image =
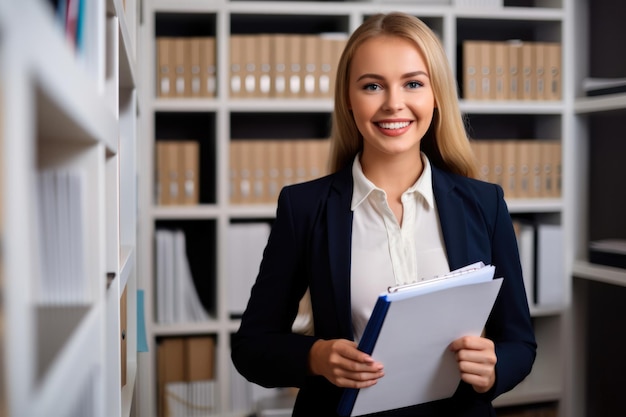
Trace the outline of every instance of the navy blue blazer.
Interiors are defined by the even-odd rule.
[[[352,213],[350,209],[353,185],[350,165],[341,171],[311,182],[284,187],[279,197],[277,213],[250,298],[239,329],[232,339],[232,360],[239,372],[249,380],[265,387],[300,387],[293,416],[334,417],[342,389],[335,386],[323,377],[309,375],[307,366],[309,349],[316,340],[342,338],[353,340],[351,317],[350,289]],[[448,173],[433,166],[433,187],[449,264],[451,270],[479,261],[496,266],[495,277],[504,277],[500,293],[486,326],[486,336],[495,342],[497,360],[495,385],[488,393],[478,394],[469,385],[462,382],[452,398],[383,414],[397,416],[495,416],[491,401],[523,380],[530,371],[536,354],[536,344],[523,283],[517,245],[509,213],[500,186]],[[291,327],[298,310],[299,301],[310,287],[315,337],[291,333]]]

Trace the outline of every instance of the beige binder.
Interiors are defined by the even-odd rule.
[[[509,100],[520,100],[522,97],[522,75],[521,77],[522,69],[522,56],[521,52],[523,43],[518,40],[512,40],[507,42],[508,48],[509,79]]]
[[[504,189],[505,188],[504,177],[504,172],[505,168],[504,161],[504,144],[507,142],[503,140],[489,140],[489,148],[490,182],[491,182],[500,186]]]
[[[509,61],[508,47],[506,43],[502,42],[493,42],[493,55],[494,73],[493,94],[492,98],[496,100],[505,100],[509,99]]]
[[[267,171],[266,179],[267,183],[266,187],[267,193],[267,203],[276,203],[282,185],[281,180],[280,153],[280,148],[282,141],[276,140],[265,140],[266,156],[266,173]]]
[[[543,160],[541,140],[533,140],[529,141],[530,153],[530,161],[531,165],[530,170],[530,196],[536,198],[543,196],[542,183],[542,166]]]
[[[516,154],[518,146],[517,145],[517,141],[513,139],[503,140],[503,185],[504,193],[506,198],[515,198],[519,196],[518,185],[518,175],[517,158]]]
[[[180,198],[180,179],[179,170],[178,145],[176,141],[158,141],[160,166],[161,166],[160,171],[163,172],[163,176],[164,180],[161,193],[161,205],[174,205],[179,204]]]
[[[243,89],[242,96],[249,98],[257,98],[258,91],[257,80],[257,54],[256,35],[242,35],[243,42],[242,49],[243,59],[242,57],[243,69]]]
[[[481,41],[479,44],[479,64],[480,62],[479,71],[479,87],[478,98],[484,100],[489,100],[495,98],[495,92],[493,87],[494,81],[494,68],[493,49],[492,42],[486,41]]]
[[[156,39],[157,47],[157,71],[156,75],[157,85],[157,96],[162,98],[171,97],[174,95],[173,88],[174,76],[173,78],[174,70],[171,64],[171,50],[173,47],[172,38],[166,37],[159,37]]]
[[[534,42],[534,52],[535,84],[534,82],[535,90],[535,100],[546,100],[547,95],[546,90],[546,54],[546,44],[542,42]]]
[[[463,64],[463,98],[467,100],[476,100],[481,97],[479,83],[480,57],[480,41],[463,41],[463,54],[462,58]]]
[[[189,56],[187,50],[189,45],[186,38],[179,37],[177,38],[173,38],[172,43],[173,47],[171,53],[174,71],[174,97],[189,97],[190,92],[189,83],[189,73],[187,60]]]
[[[215,379],[215,343],[213,337],[207,336],[193,336],[185,339],[184,351],[186,382],[213,380]]]
[[[546,43],[545,49],[546,51],[546,100],[561,100],[562,96],[561,77],[562,70],[561,65],[561,45],[558,43]]]
[[[521,73],[522,81],[521,100],[532,100],[536,99],[536,85],[535,56],[534,51],[535,47],[533,42],[523,42],[521,49],[521,59],[522,69]]]
[[[168,417],[167,408],[167,401],[165,393],[165,385],[170,382],[185,382],[184,339],[179,337],[162,338],[157,346],[157,367],[158,411],[158,417]]]
[[[180,168],[180,175],[182,182],[182,186],[180,192],[181,198],[180,202],[184,205],[195,205],[199,204],[199,174],[200,156],[199,152],[200,148],[198,141],[178,141]]]
[[[231,204],[239,204],[241,200],[241,197],[239,189],[240,175],[240,165],[241,141],[235,140],[230,140],[229,145],[229,200]]]
[[[250,204],[253,198],[252,191],[252,165],[251,140],[239,140],[240,144],[238,165],[239,169],[238,174],[238,184],[237,184],[239,196],[240,198],[238,202],[242,204]]]
[[[470,141],[471,146],[477,161],[478,165],[478,179],[488,182],[490,181],[490,142],[483,140],[474,140],[476,139]]]
[[[271,71],[271,36],[266,34],[256,35],[256,72],[257,88],[256,97],[261,98],[266,98],[270,97],[272,88]]]
[[[155,169],[154,169],[156,186],[155,205],[164,205],[168,204],[169,198],[166,193],[167,187],[167,147],[164,141],[156,141],[155,144]]]
[[[302,63],[302,69],[303,73],[302,78],[302,88],[301,93],[302,97],[309,98],[320,97],[319,82],[320,68],[319,39],[320,39],[318,35],[304,35],[301,37]]]
[[[517,158],[516,163],[517,169],[516,192],[516,197],[521,198],[528,198],[532,196],[531,191],[531,168],[532,164],[531,159],[531,155],[530,140],[518,140],[515,142],[517,150],[516,152]]]
[[[286,57],[287,61],[286,66],[286,79],[287,83],[286,96],[289,98],[294,98],[300,96],[303,88],[302,82],[303,68],[303,56],[301,47],[302,41],[302,35],[288,35],[287,40],[287,53]]]
[[[287,53],[288,55],[287,46],[287,35],[274,35],[272,38],[272,67],[271,71],[272,85],[272,97],[281,98],[287,96]]]
[[[308,148],[308,142],[313,140],[307,139],[293,140],[293,163],[294,183],[300,183],[308,180],[309,178],[308,171],[309,173],[309,164],[306,159],[313,157],[307,154]]]
[[[201,38],[193,37],[188,39],[189,47],[188,46],[189,58],[189,64],[190,96],[196,98],[203,96],[202,81],[202,65],[201,58],[202,49]]]
[[[318,46],[319,50],[318,59],[318,74],[319,74],[317,82],[319,97],[324,97],[328,98],[333,96],[334,92],[331,85],[331,80],[334,80],[335,75],[333,71],[335,58],[335,48],[336,40],[329,36],[325,35],[321,35],[318,39]]]
[[[280,171],[279,180],[280,188],[294,183],[295,176],[294,169],[294,148],[292,140],[281,140],[279,148],[279,163]]]
[[[215,97],[217,93],[217,87],[216,52],[216,42],[214,37],[204,37],[200,39],[200,45],[201,51],[200,55],[201,67],[201,97]]]
[[[230,98],[240,98],[244,96],[243,73],[244,75],[243,63],[244,55],[243,57],[244,35],[230,35],[230,46],[229,50],[230,56],[229,86]]]
[[[250,140],[249,144],[251,159],[250,157],[251,195],[250,203],[257,204],[261,204],[267,201],[267,192],[266,167],[265,140]]]

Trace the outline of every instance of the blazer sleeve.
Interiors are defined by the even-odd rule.
[[[493,186],[496,188],[495,221],[492,232],[492,264],[496,266],[496,276],[504,278],[500,292],[486,326],[486,335],[494,341],[497,355],[496,374],[496,383],[491,392],[493,398],[512,389],[530,373],[536,354],[536,343],[522,276],[518,247],[510,215],[503,197],[503,192],[500,186]]]
[[[294,209],[288,188],[284,188],[279,197],[276,218],[265,249],[257,278],[251,292],[247,307],[242,317],[240,328],[232,338],[231,357],[236,369],[250,381],[266,387],[301,386],[308,372],[308,353],[316,338],[292,333],[291,327],[298,310],[299,301],[307,289],[306,227],[301,225],[307,221],[303,213],[294,213]]]

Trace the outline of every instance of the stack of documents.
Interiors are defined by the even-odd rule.
[[[488,318],[502,283],[502,278],[494,279],[495,267],[480,262],[452,272],[446,275],[417,283],[389,288],[388,292],[381,293],[359,344],[359,349],[369,354],[384,365],[385,375],[373,386],[362,389],[346,389],[339,404],[338,413],[343,416],[355,416],[400,408],[451,397],[460,383],[460,372],[453,352],[449,350],[450,343],[462,336],[470,335],[479,336]]]

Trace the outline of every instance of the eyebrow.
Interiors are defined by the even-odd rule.
[[[419,75],[423,75],[429,78],[429,75],[424,71],[419,70],[419,71],[410,72],[402,75],[402,78],[409,78],[414,77]],[[367,73],[358,77],[356,81],[359,81],[366,78],[371,78],[381,80],[385,79],[381,75],[369,73]]]

